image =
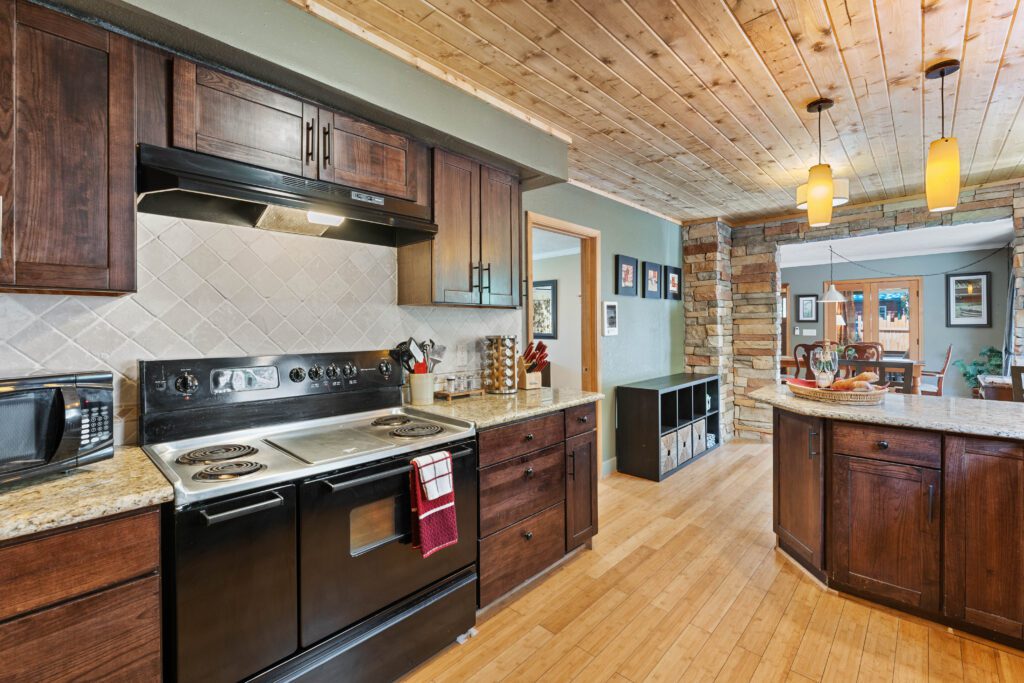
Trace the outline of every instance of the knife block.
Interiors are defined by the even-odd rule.
[[[526,390],[533,390],[542,388],[542,373],[538,371],[531,372],[527,372],[525,362],[520,358],[518,364],[518,381],[519,389]]]

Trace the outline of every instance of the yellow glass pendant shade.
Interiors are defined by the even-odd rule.
[[[952,210],[957,208],[960,188],[960,163],[957,139],[944,137],[933,141],[930,146],[926,169],[926,191],[928,210],[935,212]]]
[[[832,215],[834,188],[831,167],[827,164],[819,164],[810,168],[806,190],[808,223],[812,227],[820,227],[828,225],[831,221]]]

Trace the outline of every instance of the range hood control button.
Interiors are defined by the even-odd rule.
[[[308,369],[308,376],[311,381],[317,382],[323,379],[324,373],[322,366],[318,365],[314,365]]]
[[[289,373],[289,377],[292,381],[297,383],[302,381],[306,378],[306,374],[305,369],[298,367],[292,369]]]

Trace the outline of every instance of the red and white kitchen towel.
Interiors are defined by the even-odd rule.
[[[425,559],[439,550],[458,542],[458,537],[451,455],[447,450],[417,457],[412,460],[411,485],[413,547],[420,548]]]

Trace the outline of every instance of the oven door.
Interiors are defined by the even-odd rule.
[[[472,442],[452,448],[455,497],[459,541],[425,559],[411,543],[410,461],[415,454],[304,482],[300,488],[299,546],[300,558],[300,642],[305,647],[337,632],[475,562],[477,533],[477,484],[475,447]]]
[[[0,391],[0,451],[0,483],[16,480],[43,470],[48,471],[74,467],[80,444],[81,412],[77,390],[73,384],[49,384],[16,388],[10,391]]]

